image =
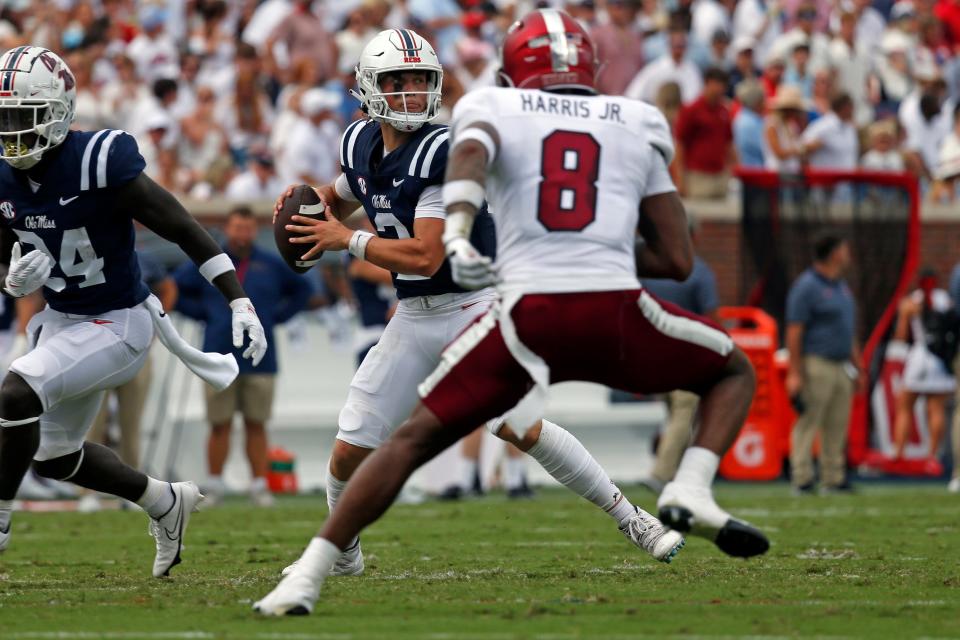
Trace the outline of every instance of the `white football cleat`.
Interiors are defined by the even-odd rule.
[[[659,517],[663,524],[673,529],[706,538],[712,541],[724,552],[731,556],[747,558],[765,553],[769,548],[769,541],[762,532],[745,522],[732,517],[717,505],[709,488],[688,484],[680,484],[674,481],[666,485],[658,500]]]
[[[657,518],[636,506],[636,514],[628,520],[625,527],[620,528],[621,532],[634,544],[660,562],[670,563],[683,547],[685,543],[683,536],[677,531],[667,529]]]
[[[947,491],[950,493],[960,493],[960,477],[954,477],[948,484]]]
[[[8,547],[11,536],[11,526],[9,522],[6,529],[7,530],[0,530],[0,554]]]
[[[168,576],[170,569],[181,562],[182,541],[190,518],[191,513],[198,510],[198,506],[204,498],[195,483],[191,482],[169,483],[174,493],[174,503],[169,511],[158,519],[150,519],[149,532],[155,539],[157,551],[153,567],[153,577]]]
[[[86,493],[81,496],[77,502],[76,508],[77,512],[88,514],[98,512],[102,510],[102,506],[97,495],[93,493]]]
[[[358,576],[363,574],[365,567],[363,554],[360,545],[359,537],[356,543],[351,547],[344,551],[330,572],[329,576]],[[296,560],[282,570],[281,575],[285,577],[291,574],[299,564],[299,560]]]
[[[308,576],[302,571],[298,571],[294,565],[293,570],[289,572],[271,592],[252,606],[255,611],[266,616],[290,616],[307,615],[311,613],[319,595],[322,580],[316,581]]]

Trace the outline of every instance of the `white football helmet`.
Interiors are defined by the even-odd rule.
[[[44,152],[62,143],[75,116],[76,82],[72,72],[60,57],[47,49],[34,46],[22,46],[9,50],[0,57],[0,150],[0,158],[17,169],[27,169],[38,163]]]
[[[427,41],[414,31],[407,29],[392,29],[382,31],[369,42],[362,51],[355,75],[360,93],[353,93],[363,104],[368,114],[373,120],[388,123],[399,131],[410,132],[415,131],[438,115],[441,99],[442,69],[435,51]],[[386,97],[393,95],[403,95],[405,103],[408,93],[383,92],[381,85],[381,76],[396,71],[427,71],[426,109],[422,112],[395,111],[390,109]]]

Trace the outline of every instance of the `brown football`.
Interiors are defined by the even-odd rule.
[[[305,262],[299,258],[309,250],[311,245],[290,243],[288,239],[299,234],[288,231],[285,227],[289,224],[297,224],[290,219],[295,215],[324,218],[323,210],[320,205],[321,201],[314,189],[307,185],[299,185],[293,189],[292,194],[285,199],[274,223],[274,236],[277,247],[282,258],[293,270],[299,273],[304,273],[320,261],[322,252]]]

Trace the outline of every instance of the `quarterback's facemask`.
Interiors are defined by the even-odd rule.
[[[44,152],[62,143],[69,131],[69,127],[75,116],[75,79],[66,64],[55,54],[43,47],[16,47],[0,56],[0,147],[0,158],[17,169],[27,169],[38,163]]]

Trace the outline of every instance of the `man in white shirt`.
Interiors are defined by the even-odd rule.
[[[339,173],[339,158],[330,150],[338,148],[341,130],[336,120],[335,111],[339,108],[341,97],[338,93],[323,89],[313,88],[305,91],[301,99],[301,113],[303,117],[292,129],[281,155],[280,174],[287,183],[324,184],[332,182]]]
[[[164,8],[156,5],[147,5],[140,13],[142,32],[131,41],[127,48],[126,54],[135,62],[138,75],[146,84],[150,85],[159,78],[177,78],[180,74],[178,50],[175,41],[165,30],[167,14]]]
[[[853,101],[847,93],[839,93],[831,101],[831,111],[810,124],[804,132],[802,137],[811,167],[823,169],[852,170],[857,168],[859,155],[859,145],[857,132],[853,122]]]
[[[924,176],[930,178],[939,162],[940,146],[950,132],[951,124],[952,103],[949,109],[943,109],[943,100],[937,93],[929,92],[920,96],[916,110],[909,109],[898,114],[906,135],[904,149],[908,151],[914,163],[919,162]]]
[[[774,43],[783,32],[783,8],[781,2],[772,0],[739,0],[733,13],[732,34],[734,40],[741,38],[749,38],[754,44],[754,64],[759,67],[765,65]]]
[[[251,149],[247,169],[233,178],[226,187],[225,196],[228,200],[245,202],[261,200],[274,200],[277,194],[282,192],[285,185],[275,172],[273,155],[264,147]]]
[[[679,84],[683,103],[689,103],[696,99],[702,91],[703,83],[701,72],[695,64],[686,58],[687,46],[687,33],[677,25],[672,25],[669,34],[670,55],[662,57],[644,67],[631,82],[624,93],[626,97],[654,104],[660,87],[668,82],[675,82]]]

